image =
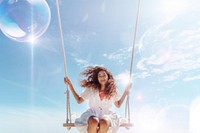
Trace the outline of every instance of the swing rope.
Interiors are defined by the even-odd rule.
[[[134,59],[134,54],[135,48],[134,50],[135,46],[137,33],[138,23],[139,16],[140,6],[140,0],[138,0],[138,3],[136,16],[135,27],[133,40],[132,51],[131,62],[130,67],[130,71],[129,75],[130,73],[129,77],[130,75],[129,79],[131,82],[132,78],[132,71]],[[125,117],[126,119],[128,114],[128,122],[130,125],[130,97],[128,93],[127,96],[126,100],[125,113]]]
[[[61,19],[60,14],[59,4],[58,0],[56,0],[56,4],[57,12],[59,27],[60,31],[60,35],[62,44],[62,52],[64,64],[64,68],[65,76],[67,76],[67,69],[66,60],[65,47],[63,34],[62,27]],[[66,123],[71,123],[71,112],[70,101],[70,97],[69,92],[68,85],[66,85],[66,93],[65,91],[66,97],[66,111],[67,109],[66,114]]]

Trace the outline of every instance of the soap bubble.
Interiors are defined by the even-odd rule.
[[[9,38],[19,42],[29,42],[41,36],[47,29],[49,25],[51,17],[50,9],[46,1],[44,0],[0,0],[0,27],[3,33]]]

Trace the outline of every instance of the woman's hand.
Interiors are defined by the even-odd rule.
[[[130,94],[129,93],[132,87],[132,82],[129,82],[126,87],[125,90],[126,94]]]
[[[66,76],[65,78],[64,76],[64,83],[69,85],[69,87],[72,93],[78,104],[82,103],[84,100],[83,98],[78,95],[74,88],[70,79]]]
[[[65,77],[64,78],[64,83],[69,85],[70,87],[72,85],[71,81],[67,76]]]
[[[115,106],[119,108],[120,108],[120,107],[123,102],[125,98],[129,93],[131,88],[132,88],[132,82],[129,82],[126,87],[123,94],[119,100],[115,102]]]

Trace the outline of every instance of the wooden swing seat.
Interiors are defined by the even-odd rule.
[[[122,127],[133,127],[133,124],[131,123],[123,123],[119,126]],[[75,127],[75,124],[73,123],[63,123],[63,127]]]

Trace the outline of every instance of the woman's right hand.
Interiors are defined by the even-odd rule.
[[[70,78],[66,76],[65,78],[64,76],[64,83],[69,85],[69,87],[73,95],[77,102],[78,103],[80,104],[81,103],[85,100],[84,99],[78,95],[74,88],[70,79],[68,79]]]
[[[65,77],[64,78],[64,83],[70,85],[72,85],[71,81],[67,76]]]

